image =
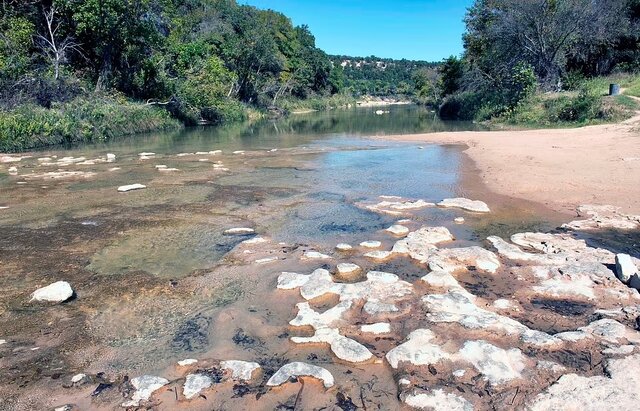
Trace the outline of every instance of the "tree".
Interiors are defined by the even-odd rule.
[[[461,84],[464,73],[464,64],[462,60],[454,56],[450,56],[449,58],[445,59],[442,65],[439,69],[440,79],[440,92],[442,96],[452,95],[461,89]]]
[[[71,51],[75,51],[79,52],[79,44],[75,42],[71,36],[66,36],[61,40],[57,38],[58,32],[61,26],[60,22],[56,20],[56,6],[53,2],[49,10],[43,9],[46,26],[46,34],[38,34],[38,39],[40,48],[49,60],[54,68],[54,77],[57,81],[60,76],[60,65],[66,62],[67,53]]]

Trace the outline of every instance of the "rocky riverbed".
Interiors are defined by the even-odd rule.
[[[565,409],[568,403],[576,409],[635,409],[638,399],[636,379],[640,372],[640,296],[636,290],[639,218],[609,206],[582,206],[575,217],[552,214],[531,204],[495,197],[478,185],[461,188],[460,152],[451,148],[369,144],[366,140],[298,147],[207,147],[186,151],[170,151],[152,147],[134,152],[44,153],[2,157],[0,263],[3,294],[0,298],[0,408],[9,410],[220,409],[339,409],[536,410]],[[392,173],[384,168],[399,163]]]

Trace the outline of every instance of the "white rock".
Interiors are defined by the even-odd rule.
[[[638,269],[634,263],[629,255],[625,254],[617,254],[615,258],[616,266],[616,275],[621,281],[625,283],[629,282],[632,276],[638,274]]]
[[[632,353],[633,353],[635,346],[633,345],[623,345],[623,346],[608,348],[603,350],[602,353],[606,355],[628,355]]]
[[[512,307],[512,303],[510,300],[504,299],[499,299],[495,301],[494,300],[493,306],[499,309],[505,310],[510,308]]]
[[[455,239],[446,227],[427,227],[425,226],[416,231],[409,234],[405,239],[397,241],[393,248],[393,253],[408,254],[413,258],[421,262],[427,262],[429,256],[437,249],[436,245],[440,243],[453,241]]]
[[[57,303],[66,301],[73,296],[73,290],[68,282],[62,281],[58,281],[47,286],[39,289],[34,292],[31,296],[31,301],[57,302]]]
[[[71,411],[73,409],[72,406],[67,404],[67,405],[62,406],[54,408],[54,411]]]
[[[400,386],[406,386],[411,384],[411,381],[405,378],[403,378],[399,380],[398,383]]]
[[[418,329],[409,334],[406,342],[391,350],[386,354],[386,358],[390,365],[396,370],[402,362],[407,362],[414,365],[425,365],[434,364],[444,359],[449,359],[451,355],[442,350],[440,346],[432,342],[435,338],[435,334],[431,331],[427,329]]]
[[[331,257],[325,254],[315,251],[307,251],[303,254],[302,258],[305,259],[331,259]]]
[[[603,205],[605,206],[593,205],[583,205],[578,208],[578,212],[579,216],[590,216],[585,220],[574,221],[561,227],[575,230],[619,229],[631,230],[640,228],[640,216],[626,215],[620,212],[618,207]]]
[[[454,222],[457,224],[463,224],[465,223],[465,219],[462,217],[458,217],[454,219]]]
[[[239,380],[250,381],[253,377],[255,371],[261,368],[259,364],[255,362],[251,362],[234,360],[221,361],[221,367],[226,370],[230,371],[234,380]]]
[[[266,242],[269,241],[264,238],[259,236],[258,236],[244,241],[243,240],[242,244],[249,245],[261,244]]]
[[[438,206],[448,208],[452,207],[455,208],[460,208],[468,211],[482,213],[489,213],[490,210],[486,203],[480,201],[476,201],[464,198],[455,198],[451,199],[446,199],[437,204]]]
[[[153,393],[170,382],[164,378],[146,375],[144,376],[136,377],[131,380],[131,383],[136,390],[133,395],[131,400],[122,404],[123,407],[135,407],[139,405],[141,401],[145,401],[149,399]]]
[[[255,230],[251,228],[241,227],[237,228],[233,228],[225,230],[223,234],[228,235],[245,235],[254,234]]]
[[[194,364],[198,362],[198,360],[194,359],[187,359],[179,361],[178,362],[177,364],[180,366],[188,366]]]
[[[139,156],[143,157],[144,156],[148,157],[153,156],[157,155],[155,154],[157,153],[149,152],[142,152],[144,153],[139,153]]]
[[[86,376],[86,374],[80,373],[81,374],[77,374],[72,377],[71,380],[72,383],[77,383],[83,380]]]
[[[372,251],[364,254],[364,257],[369,258],[376,260],[383,261],[388,259],[392,257],[393,253],[389,251],[382,251],[378,250],[376,251]]]
[[[337,270],[340,275],[346,275],[353,274],[360,271],[361,267],[356,264],[348,263],[341,263],[337,265]]]
[[[213,383],[212,378],[206,375],[200,374],[188,374],[183,389],[183,394],[186,399],[191,399],[199,395],[201,391],[211,387]]]
[[[126,192],[136,190],[145,189],[146,187],[147,186],[137,183],[134,184],[121,186],[118,188],[118,192]]]
[[[337,328],[321,328],[316,330],[315,334],[311,337],[292,337],[291,341],[297,344],[316,343],[325,343],[329,345],[333,353],[341,360],[356,363],[370,360],[373,356],[369,350],[365,346],[354,340],[340,334]]]
[[[241,150],[236,150],[238,151],[233,151],[233,154],[237,154],[235,155],[241,154],[245,154],[245,151]]]
[[[377,248],[381,247],[382,243],[379,241],[367,241],[360,243],[361,248],[362,247],[369,248]]]
[[[285,365],[278,370],[268,381],[266,385],[269,386],[278,386],[288,382],[291,377],[306,376],[317,378],[322,381],[326,389],[334,386],[334,379],[331,373],[327,370],[321,367],[316,366],[300,362],[294,362]]]
[[[398,312],[399,311],[398,307],[394,304],[381,302],[380,300],[371,298],[365,303],[363,307],[363,311],[368,314],[373,315],[381,314]]]
[[[3,345],[7,343],[8,342],[4,339],[0,339],[0,345]]]
[[[637,388],[640,384],[640,353],[626,358],[608,360],[605,364],[605,372],[610,377],[601,376],[585,377],[574,374],[563,375],[559,380],[546,390],[538,395],[525,406],[524,410],[533,411],[564,410],[575,411],[597,411],[614,409],[619,410],[636,410],[640,401],[640,393]]]
[[[354,248],[350,245],[345,243],[341,243],[336,245],[336,249],[340,251],[349,251],[353,249]]]
[[[390,333],[391,331],[391,327],[389,323],[377,323],[373,324],[362,325],[360,330],[364,333],[369,333],[378,335],[379,334],[383,334]]]
[[[256,260],[255,263],[258,264],[266,264],[278,261],[279,259],[279,258],[275,256],[273,257],[268,257]]]
[[[106,156],[108,162],[112,162],[116,160],[116,155],[112,153],[107,153]]]
[[[474,409],[473,405],[468,401],[462,397],[451,393],[447,393],[441,389],[437,389],[426,392],[415,392],[408,394],[402,394],[401,399],[410,407],[421,409],[426,409],[438,411],[473,411]]]
[[[465,373],[466,375],[466,370],[462,369],[458,369],[458,370],[453,371],[453,373],[452,373],[455,377],[460,378],[464,377]]]
[[[406,227],[401,225],[396,224],[386,229],[386,231],[396,236],[403,236],[408,234],[410,230]]]
[[[426,260],[431,270],[438,270],[450,272],[465,270],[472,266],[480,270],[494,274],[500,266],[500,262],[495,254],[490,251],[478,246],[471,246],[473,247],[453,248],[436,250],[429,253]],[[418,257],[422,258],[423,254],[411,253],[412,258]]]
[[[521,373],[525,368],[525,363],[526,359],[519,349],[504,350],[485,341],[467,341],[460,351],[460,355],[466,360],[472,363],[477,370],[482,373],[485,379],[495,386],[517,379],[521,378]]]

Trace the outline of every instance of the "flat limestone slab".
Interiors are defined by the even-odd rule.
[[[301,362],[292,362],[281,367],[268,381],[265,385],[273,387],[281,385],[289,381],[290,377],[307,376],[321,380],[326,388],[331,388],[334,384],[334,378],[330,372],[324,368],[317,366],[308,364]]]
[[[143,189],[148,188],[144,185],[140,184],[137,183],[135,184],[121,186],[118,188],[118,192],[126,192]]]

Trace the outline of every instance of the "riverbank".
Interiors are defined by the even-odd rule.
[[[541,203],[558,212],[573,212],[578,205],[587,203],[602,204],[611,204],[621,207],[626,212],[639,213],[640,207],[640,115],[619,124],[611,124],[572,129],[553,129],[518,131],[461,132],[385,136],[386,140],[430,143],[437,144],[460,144],[468,146],[466,152],[478,167],[482,181],[493,191],[501,195],[512,196]]]

